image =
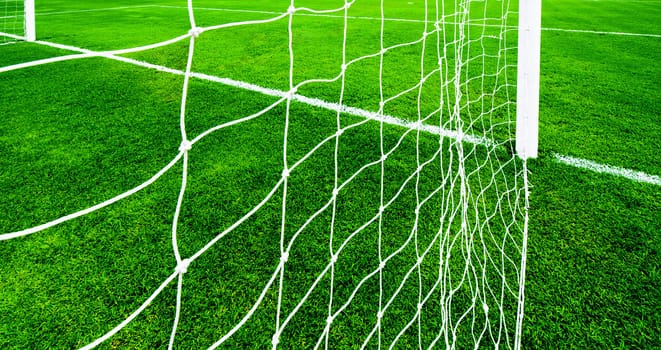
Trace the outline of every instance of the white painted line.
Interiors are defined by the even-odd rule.
[[[459,135],[457,131],[449,130],[434,126],[407,121],[393,116],[381,114],[365,110],[295,94],[292,98],[296,101],[313,106],[333,111],[337,111],[389,124],[449,137],[456,139]],[[646,174],[642,172],[598,163],[589,160],[558,154],[553,154],[557,162],[599,173],[605,173],[626,178],[634,181],[648,183],[661,186],[661,180],[660,176]],[[263,87],[250,83],[199,73],[191,73],[191,76],[200,79],[219,83],[260,93],[266,95],[280,98],[286,96],[288,92]],[[147,68],[178,75],[185,75],[183,71],[115,55],[105,54],[97,57],[103,57]],[[471,135],[462,135],[462,139],[466,142],[489,147],[494,146],[493,141],[485,138]],[[93,51],[71,46],[43,41],[36,41],[36,43],[56,48],[69,50],[84,53],[92,53]]]
[[[221,8],[202,7],[195,7],[195,10],[214,11],[246,13],[254,13],[276,15],[286,13],[286,11],[282,12],[272,11],[250,10]],[[296,15],[299,16],[320,17],[331,18],[336,18],[343,19],[345,16],[324,14],[311,13],[297,12]],[[427,21],[414,19],[394,18],[384,18],[385,21],[402,22],[423,23],[425,22],[432,23],[435,21]],[[357,16],[347,16],[348,19],[370,20],[375,21],[381,21],[381,18]],[[187,7],[181,6],[155,5],[148,5],[150,6],[160,8],[187,9]]]
[[[78,13],[97,12],[106,11],[119,10],[139,8],[143,8],[154,7],[151,5],[135,5],[133,6],[112,7],[108,8],[100,8],[80,10],[55,11],[53,12],[35,12],[35,16],[44,16],[66,14]],[[22,18],[25,16],[21,13],[13,16],[4,16],[0,17],[0,19]]]
[[[325,101],[320,99],[307,97],[296,93],[292,98],[295,101],[312,106],[337,112],[338,111],[349,114],[388,124],[426,132],[451,138],[456,139],[460,136],[457,131],[444,129],[437,126],[422,124],[401,119],[390,115],[369,111],[362,109]],[[281,98],[287,96],[288,92],[280,90],[272,89],[245,82],[199,73],[191,72],[191,76],[198,79],[221,83],[222,84],[255,92],[270,96]],[[185,72],[167,67],[153,64],[146,62],[115,55],[104,54],[99,56],[127,63],[172,74],[184,76]],[[486,138],[462,133],[461,137],[463,141],[473,144],[491,147],[494,143]],[[97,52],[72,46],[64,45],[43,41],[37,41],[36,43],[56,48],[69,50],[87,54]]]
[[[554,157],[558,162],[575,167],[584,169],[599,173],[604,173],[626,178],[638,182],[648,183],[656,185],[661,185],[661,177],[654,175],[650,175],[640,171],[637,171],[624,168],[601,164],[585,159],[572,157],[570,156],[554,153]]]
[[[133,6],[128,6],[104,8],[81,10],[74,10],[54,12],[37,12],[35,16],[41,16],[66,14],[118,10],[140,8],[159,8],[188,9],[184,6],[152,5],[135,5]],[[622,32],[599,31],[575,29],[555,28],[542,28],[543,31],[551,31],[592,34],[605,35],[629,36],[661,38],[661,34],[638,33]],[[219,8],[205,7],[195,7],[196,10],[247,13],[272,14],[281,14],[286,12],[267,11],[238,9]],[[384,18],[385,21],[419,23],[434,23],[435,21],[429,21],[413,19],[395,18]],[[319,14],[309,13],[297,13],[297,15],[304,16],[334,18],[344,18],[344,16],[338,15]],[[381,18],[361,16],[347,16],[347,18],[361,20],[381,21]],[[489,24],[471,23],[471,25],[477,26],[502,28],[504,26]],[[0,19],[23,17],[22,15],[1,17]],[[505,26],[506,29],[517,29],[513,26]],[[455,24],[454,22],[446,21],[447,24]]]
[[[345,113],[388,124],[421,131],[454,139],[459,138],[459,133],[456,131],[444,129],[437,126],[422,124],[405,120],[389,115],[370,111],[337,103],[328,102],[317,98],[313,98],[295,94],[292,98],[292,100],[315,107],[329,110],[337,112]],[[274,89],[267,88],[245,82],[198,73],[192,73],[191,76],[200,79],[215,82],[234,87],[240,88],[270,96],[281,98],[287,96],[288,92]],[[493,147],[493,142],[483,137],[463,134],[461,140],[473,144]],[[183,71],[175,71],[176,74],[183,75]]]
[[[16,40],[24,40],[26,39],[22,36],[20,36],[13,34],[2,32],[0,32],[0,36],[7,37]]]
[[[127,6],[109,7],[104,7],[96,9],[78,10],[61,11],[53,12],[36,12],[35,15],[40,16],[60,15],[70,13],[98,12],[103,11],[126,10],[134,9],[138,8],[151,7],[151,5],[135,5],[131,6]]]
[[[573,29],[551,28],[542,28],[543,31],[558,31],[562,32],[581,33],[595,34],[606,35],[629,36],[646,37],[661,38],[661,34],[643,34],[639,33],[621,32],[613,32],[599,31],[585,30]]]
[[[95,12],[106,11],[119,10],[139,8],[144,8],[151,7],[151,5],[135,5],[133,6],[110,7],[108,8],[100,8],[81,10],[70,10],[66,11],[48,12],[36,12],[35,15],[40,16],[56,15],[65,14],[78,13]]]
[[[577,33],[623,36],[651,37],[656,38],[661,38],[661,34],[638,33],[622,32],[599,31],[576,29],[554,28],[542,28],[543,31],[553,31]],[[234,9],[206,7],[195,7],[195,10],[233,12],[244,13],[275,14],[281,14],[286,12]],[[384,18],[385,21],[400,22],[423,23],[435,23],[435,21],[429,20],[428,21],[415,19],[393,18]],[[339,15],[305,13],[301,12],[295,14],[301,16],[336,18],[343,19],[345,16]],[[515,26],[503,26],[494,24],[474,23],[471,22],[470,25],[484,27],[504,28],[513,30],[518,28]],[[348,19],[366,20],[375,21],[381,21],[382,18],[361,16],[347,16]],[[144,5],[147,6],[161,8],[186,9],[188,7],[180,6],[154,5]],[[450,21],[443,22],[451,25],[456,23]]]

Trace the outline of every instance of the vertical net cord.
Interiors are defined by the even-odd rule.
[[[475,230],[480,238],[480,244],[478,249],[482,248],[482,255],[475,249],[470,253],[474,252],[477,258],[478,271],[472,266],[475,283],[475,291],[473,297],[473,307],[472,332],[475,343],[479,344],[487,332],[493,338],[490,326],[490,321],[488,316],[487,291],[491,292],[486,274],[486,268],[489,258],[485,244],[484,230],[480,222],[480,213],[479,209],[485,187],[480,176],[478,174],[477,181],[479,193],[473,205],[474,207]],[[487,25],[487,8],[486,1],[482,11],[481,26],[481,30],[479,42],[480,46],[479,56],[481,61],[480,94],[478,98],[480,102],[478,118],[484,133],[491,132],[494,130],[486,128],[484,115],[491,114],[486,109],[485,88],[486,60],[487,56],[484,41]],[[484,313],[484,322],[477,338],[475,336],[475,323],[480,311]],[[478,169],[488,164],[491,160],[488,154],[482,165],[474,148],[471,152],[474,160],[478,165]],[[501,305],[504,295],[504,290],[502,282],[501,285]],[[474,123],[469,108],[468,110],[469,117],[471,120],[471,130]],[[470,45],[467,56],[471,58]],[[466,88],[468,94],[469,89],[468,82]],[[490,101],[493,105],[493,94]],[[468,37],[470,42],[471,37],[469,32]],[[468,66],[465,71],[469,71]]]
[[[381,350],[382,344],[382,320],[384,312],[383,301],[383,271],[387,262],[383,258],[383,217],[385,209],[385,196],[384,192],[385,182],[385,163],[387,156],[384,145],[384,121],[380,119],[379,126],[379,139],[380,157],[379,164],[380,168],[379,183],[379,199],[377,251],[379,262],[378,272],[379,276],[378,285],[379,283],[378,310],[376,317],[376,324],[366,338],[361,346],[361,350],[366,348],[369,342],[376,332],[377,336],[377,349]],[[379,71],[378,75],[379,81],[379,108],[377,113],[380,115],[385,115],[384,110],[385,103],[383,87],[384,57],[386,50],[384,43],[385,19],[384,0],[380,0],[380,28],[379,41],[380,45],[379,58]]]
[[[448,335],[449,323],[449,307],[447,301],[447,292],[448,288],[447,273],[447,268],[449,253],[448,243],[449,235],[444,232],[444,224],[447,222],[446,217],[451,206],[449,202],[451,197],[448,195],[446,200],[442,200],[441,213],[439,220],[439,233],[442,235],[439,243],[439,251],[438,276],[440,292],[440,303],[441,322],[438,333],[429,346],[430,350],[442,337],[446,348],[449,348],[449,339]],[[435,0],[436,17],[435,15],[437,34],[436,36],[437,40],[436,46],[439,69],[439,77],[441,82],[447,82],[449,70],[447,56],[447,32],[445,29],[445,1]],[[442,83],[439,90],[439,126],[443,126],[443,107],[445,103],[445,96],[449,96],[449,84]],[[449,152],[448,173],[443,180],[443,185],[451,177],[452,171],[451,165],[453,152]],[[445,138],[441,135],[439,138],[439,149],[443,149]],[[443,172],[443,156],[441,152],[439,159],[439,166]],[[443,191],[448,193],[447,186],[443,186]],[[448,102],[448,108],[451,106]]]
[[[334,168],[331,220],[329,236],[330,272],[330,284],[327,319],[327,323],[324,338],[324,349],[329,350],[330,329],[333,319],[333,300],[335,284],[335,264],[338,258],[333,249],[334,242],[335,224],[337,212],[337,197],[339,193],[339,156],[340,138],[343,131],[341,121],[341,109],[336,112],[336,134],[333,160]],[[348,15],[351,4],[349,1],[345,0],[344,4],[343,23],[343,41],[342,48],[341,81],[340,94],[338,104],[342,105],[344,100],[347,64],[346,59],[346,52],[348,29]]]
[[[182,260],[177,241],[177,231],[179,218],[187,185],[188,171],[188,152],[191,148],[191,144],[187,137],[186,128],[186,104],[188,96],[189,83],[191,78],[192,64],[195,48],[195,40],[199,33],[196,29],[192,0],[188,0],[188,4],[187,8],[191,30],[188,32],[190,33],[189,46],[183,84],[180,111],[180,121],[181,145],[179,149],[183,154],[181,186],[172,223],[172,246],[177,265],[176,269],[177,275],[176,299],[175,314],[168,346],[170,350],[174,347],[175,338],[181,314],[182,301],[181,301],[183,286],[183,275],[187,270],[190,260]]]
[[[415,208],[414,235],[414,243],[417,263],[418,283],[418,297],[416,313],[418,341],[418,348],[422,350],[422,336],[421,332],[422,326],[422,310],[423,302],[422,269],[421,265],[423,257],[420,253],[419,240],[419,220],[421,204],[420,197],[420,181],[422,166],[420,157],[420,137],[421,131],[419,128],[416,133],[416,169],[415,192],[416,204]],[[417,95],[417,122],[420,126],[423,123],[422,118],[422,95],[426,77],[425,70],[425,59],[428,31],[428,23],[429,19],[428,8],[428,0],[424,0],[424,23],[423,36],[421,45],[420,70],[420,83]]]
[[[10,13],[10,10],[9,6],[10,2],[5,2],[3,7],[4,13],[3,11],[2,22],[3,26],[2,27],[2,32],[9,31],[7,27],[7,22],[9,22]],[[11,12],[15,13],[16,12],[16,8],[12,11]],[[2,38],[5,39],[4,35]]]
[[[455,8],[454,12],[455,16],[459,13],[459,18],[455,20],[454,27],[454,37],[453,44],[455,45],[453,83],[455,98],[452,107],[452,111],[450,115],[450,121],[457,132],[457,138],[453,142],[457,152],[457,171],[460,183],[459,184],[460,191],[458,208],[461,221],[461,226],[459,234],[455,235],[455,239],[461,239],[463,245],[463,240],[466,239],[466,226],[464,221],[467,208],[466,197],[466,190],[465,173],[463,170],[463,163],[465,160],[463,154],[463,146],[461,141],[463,137],[463,127],[460,116],[461,110],[461,101],[462,93],[460,84],[461,80],[462,56],[464,28],[462,23],[465,19],[466,4],[467,0],[461,0],[454,3]],[[465,280],[468,262],[466,260],[466,264],[457,287],[452,286],[451,272],[449,264],[445,265],[448,270],[449,282],[448,308],[450,315],[450,322],[452,321],[452,297],[459,289]],[[457,320],[454,325],[451,322],[449,326],[452,335],[451,343],[453,347],[457,340],[457,330],[460,320]],[[465,256],[465,249],[462,245],[461,250]],[[450,253],[452,246],[450,246],[448,253]],[[461,318],[465,317],[464,313]]]
[[[518,301],[514,345],[514,350],[521,350],[521,348],[525,299],[525,286],[526,274],[527,252],[528,229],[529,221],[529,211],[530,207],[529,203],[530,189],[530,185],[528,179],[528,174],[527,159],[523,159],[522,172],[523,170],[524,192],[524,215],[523,238],[521,249],[522,258],[520,267]]]
[[[502,2],[500,9],[501,13],[499,34],[498,62],[497,66],[502,67],[504,84],[507,87],[509,86],[508,76],[507,50],[508,19],[510,2]],[[501,250],[501,268],[503,272],[500,295],[500,317],[497,341],[500,343],[503,333],[509,344],[509,336],[506,321],[503,314],[503,305],[505,305],[505,298],[507,283],[505,276],[506,254]],[[517,350],[520,343],[517,339],[520,323],[519,325],[518,313],[515,322],[515,327],[514,348]],[[523,175],[526,194],[526,203],[527,203],[527,168],[526,160],[524,158],[523,163],[524,175]],[[522,247],[521,254],[521,264],[525,270],[526,249]],[[525,247],[527,239],[527,223],[524,222],[523,239],[522,245]],[[524,203],[524,220],[527,221],[528,211],[528,206]],[[512,123],[507,124],[508,136],[513,134]],[[518,176],[514,176],[514,188],[519,189]],[[506,101],[511,101],[510,97],[509,88],[506,88]],[[519,191],[516,191],[516,206],[518,207],[520,201],[519,196]],[[525,278],[519,278],[519,288],[522,289]],[[513,165],[515,173],[519,174],[517,164],[515,161]],[[498,84],[496,82],[493,89],[493,97],[497,92],[497,88]],[[510,106],[508,102],[507,107],[507,114],[511,115]],[[496,138],[492,127],[491,137],[495,140]],[[496,79],[500,79],[500,72],[496,72]],[[494,111],[494,99],[492,99],[492,104],[491,111]],[[505,235],[502,244],[505,247]],[[516,308],[523,307],[520,303]],[[493,112],[489,115],[493,119]],[[518,273],[524,273],[520,269]],[[521,300],[517,298],[518,302],[522,302]],[[494,157],[498,158],[497,153]]]
[[[382,320],[383,314],[383,298],[384,300],[383,284],[384,280],[383,275],[383,271],[385,264],[383,257],[383,221],[385,193],[385,166],[386,156],[384,144],[384,122],[382,119],[379,124],[379,143],[381,159],[380,166],[380,182],[379,186],[380,190],[379,199],[380,203],[379,210],[378,235],[378,246],[379,272],[379,300],[377,317],[378,349],[381,349],[383,338]],[[384,68],[385,42],[384,44],[385,26],[385,15],[384,0],[380,0],[380,25],[379,42],[380,46],[379,57],[379,109],[378,114],[384,115]]]
[[[272,339],[272,348],[276,349],[279,342],[279,338],[282,331],[280,321],[282,309],[282,301],[285,265],[288,258],[288,252],[285,252],[286,214],[289,170],[288,161],[288,146],[289,122],[291,110],[291,103],[295,93],[294,74],[293,24],[294,15],[296,11],[295,4],[295,0],[291,0],[288,10],[288,41],[289,63],[289,70],[288,74],[289,80],[289,91],[287,95],[283,137],[283,176],[281,220],[280,237],[280,245],[281,261],[280,266],[277,299],[275,332]]]
[[[23,19],[22,24],[22,35],[25,36],[25,37],[27,41],[28,29],[28,24],[26,18],[26,11],[27,9],[25,4],[25,0],[23,0],[20,2],[24,4],[23,7],[24,7],[22,15]]]

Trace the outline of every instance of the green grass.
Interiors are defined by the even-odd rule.
[[[554,162],[553,153],[567,154],[659,175],[660,140],[656,57],[661,45],[658,38],[554,32],[543,33],[540,157],[530,162],[532,193],[524,348],[653,348],[661,346],[660,260],[661,194],[657,186],[571,168]],[[179,110],[183,78],[98,57],[39,66],[0,74],[0,191],[0,233],[31,227],[93,205],[144,182],[172,159],[180,143]],[[109,207],[27,237],[0,243],[0,348],[71,348],[84,346],[126,318],[171,273],[174,266],[170,230],[181,179],[181,162],[150,187]],[[261,201],[280,178],[285,108],[282,104],[260,118],[212,133],[191,150],[188,186],[177,230],[182,257],[190,256]],[[184,278],[183,312],[176,343],[179,348],[207,348],[244,316],[275,269],[279,258],[282,187],[262,209],[192,264]],[[189,24],[181,2],[143,1],[139,4],[175,5],[181,8],[145,8],[38,15],[39,39],[96,50],[111,50],[148,44],[186,33]],[[193,70],[287,91],[288,87],[287,21],[204,33],[198,41]],[[545,6],[544,27],[659,34],[656,3],[584,2],[564,0]],[[206,81],[191,80],[186,121],[188,136],[194,136],[215,125],[254,113],[277,101],[261,94]],[[339,73],[343,19],[298,17],[295,22],[295,83],[314,77],[330,78]],[[333,186],[334,142],[329,142],[293,171],[288,187],[286,241],[326,201]],[[285,274],[283,310],[291,310],[328,261],[330,213],[327,209],[296,239]],[[174,313],[175,285],[168,287],[143,314],[100,348],[161,348],[167,346]],[[366,169],[340,193],[333,246],[336,250],[351,232],[379,211],[379,166]],[[392,198],[416,166],[416,147],[423,160],[435,156],[439,138],[413,132],[402,138],[404,128],[384,128],[385,149],[403,142],[386,164],[384,195]],[[334,297],[336,308],[347,299],[362,277],[378,266],[376,225],[371,226],[353,239],[338,260]],[[343,315],[334,322],[330,339],[333,348],[357,348],[374,325],[379,291],[378,278],[366,283]],[[335,130],[335,113],[294,102],[291,109],[287,156],[290,166]],[[282,336],[284,348],[312,347],[324,325],[330,282],[325,277]],[[370,122],[344,132],[338,153],[340,181],[380,156],[378,123]],[[378,58],[365,60],[348,67],[345,104],[374,111],[378,109]],[[271,343],[277,298],[277,281],[252,319],[224,345],[229,348],[262,348]],[[415,185],[409,184],[384,214],[384,256],[405,243],[414,220]],[[384,84],[386,97],[419,81],[420,45],[386,54]],[[418,298],[418,278],[415,272],[384,319],[384,344],[388,345],[413,315]],[[379,21],[351,20],[348,29],[348,59],[379,50]],[[61,50],[25,43],[0,46],[0,67],[69,53]],[[186,66],[187,41],[128,56],[181,70]],[[410,244],[384,270],[384,293],[391,296],[417,254]],[[98,3],[48,0],[37,4],[38,13],[138,5],[127,0]],[[201,26],[272,17],[265,13],[198,11],[197,22]],[[428,244],[439,223],[430,220],[448,204],[433,200],[421,209],[419,247]],[[416,39],[425,27],[419,22],[387,22],[386,44]],[[195,6],[283,11],[289,2],[198,1]],[[417,119],[416,91],[386,105],[386,113],[412,120]],[[418,192],[424,197],[442,182],[437,175],[455,171],[434,163],[421,172]],[[340,83],[305,85],[299,93],[333,102],[338,100]],[[420,19],[420,7],[401,4],[386,8],[389,18]],[[379,17],[378,2],[358,1],[351,15]],[[429,112],[436,104],[433,78],[424,86],[422,110]],[[423,343],[429,343],[440,325],[436,318],[422,318]],[[328,8],[342,5],[343,1],[297,1],[297,6]],[[511,134],[508,124],[488,131],[474,124],[474,133],[493,132],[502,140]],[[417,345],[417,332],[411,329],[396,345],[405,348]],[[433,270],[439,252],[432,249],[424,271]],[[424,65],[432,68],[437,62],[429,44]],[[484,205],[493,210],[495,189],[489,188]],[[461,289],[453,302],[461,306],[471,294]],[[343,127],[363,119],[342,114]],[[433,274],[423,273],[420,284],[429,288]],[[513,80],[514,68],[497,76]],[[517,170],[506,168],[496,176],[499,187],[502,175]],[[492,177],[490,172],[470,178],[476,187],[480,176]],[[438,312],[437,303],[428,304],[429,313]],[[459,248],[453,261],[462,267]],[[481,157],[482,148],[466,146]],[[466,68],[482,70],[480,62]],[[446,149],[444,159],[457,154]]]

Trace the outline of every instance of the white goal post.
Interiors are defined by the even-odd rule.
[[[541,0],[524,0],[519,3],[519,26],[518,49],[517,84],[516,153],[523,159],[536,158],[538,151],[538,133],[540,66],[541,36]]]
[[[36,32],[35,9],[35,5],[34,0],[24,0],[24,30],[25,40],[31,42],[36,41]]]

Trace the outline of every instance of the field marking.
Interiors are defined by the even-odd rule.
[[[542,27],[542,31],[554,31],[576,33],[596,34],[603,35],[626,36],[661,38],[661,34],[638,33],[622,32],[599,31],[575,29],[555,28]],[[229,12],[249,13],[270,14],[281,14],[286,12],[251,10],[219,8],[199,7],[195,7],[196,10],[218,11]],[[398,18],[384,18],[385,21],[420,23],[435,23],[435,21],[429,20],[428,21],[422,20]],[[336,15],[309,13],[297,13],[297,15],[315,17],[338,18],[344,18],[344,16]],[[492,24],[482,24],[476,23],[472,25],[479,26],[499,28],[503,27],[507,29],[516,29],[519,27],[511,26],[503,26]],[[360,16],[347,16],[348,19],[368,20],[377,21],[381,21],[381,18]],[[187,7],[181,6],[157,5],[144,5],[151,7],[164,8],[187,9]],[[444,23],[452,24],[456,23],[447,21]]]
[[[457,131],[444,129],[439,127],[405,120],[392,116],[369,111],[362,109],[325,101],[320,99],[308,97],[294,93],[292,99],[298,102],[337,112],[341,112],[381,122],[388,124],[445,136],[455,139],[461,137],[464,142],[491,147],[495,145],[492,140],[472,135],[460,135]],[[600,173],[604,173],[639,182],[647,183],[661,186],[661,177],[654,175],[650,175],[643,172],[599,163],[589,160],[554,153],[555,162]],[[281,98],[287,96],[290,92],[268,88],[245,82],[199,73],[192,72],[191,77],[218,83],[259,93],[270,96]],[[120,56],[109,54],[103,54],[95,57],[102,57],[176,75],[185,75],[184,71]],[[55,48],[85,53],[92,53],[96,51],[44,41],[35,41],[35,43]],[[95,52],[101,54],[104,52]]]
[[[4,44],[14,43],[19,41],[23,41],[26,39],[22,36],[20,36],[13,34],[2,32],[0,32],[0,36],[3,37],[7,37],[16,40],[15,42],[10,42]]]
[[[542,30],[547,31],[556,31],[576,33],[584,33],[593,34],[606,35],[629,36],[646,37],[661,38],[661,34],[643,34],[639,33],[621,32],[611,32],[601,31],[585,30],[573,29],[551,28],[542,28]]]
[[[648,183],[661,186],[661,177],[654,175],[647,174],[643,172],[599,163],[585,159],[554,153],[553,155],[557,162],[575,167],[584,169],[599,173],[603,173],[626,178],[638,182]]]
[[[293,94],[292,100],[305,104],[337,112],[345,113],[388,124],[426,132],[456,139],[460,138],[464,141],[473,144],[490,147],[494,145],[492,141],[486,138],[467,134],[461,134],[457,131],[440,128],[441,127],[413,122],[401,119],[394,116],[388,115],[348,106],[337,103],[329,102],[316,98],[307,97],[299,94]],[[289,95],[289,92],[280,90],[263,87],[246,82],[199,73],[191,72],[190,75],[195,78],[223,84],[229,86],[260,93],[264,95],[281,98]],[[184,71],[120,56],[109,54],[103,54],[95,57],[101,57],[115,60],[159,71],[182,76],[186,75]],[[55,48],[85,53],[102,53],[81,48],[44,41],[36,41],[35,43]]]
[[[106,11],[118,10],[138,8],[144,8],[151,7],[154,5],[135,5],[131,6],[114,7],[106,8],[100,8],[81,10],[69,10],[65,11],[45,12],[35,12],[35,16],[43,16],[64,14],[79,13],[93,12]],[[0,19],[19,18],[23,18],[24,16],[21,12],[21,14],[13,16],[6,16],[0,17]]]
[[[181,6],[159,5],[135,5],[128,6],[104,8],[81,10],[75,10],[52,12],[36,12],[35,16],[41,16],[65,14],[105,11],[141,8],[163,8],[186,9],[188,7]],[[542,31],[554,31],[561,32],[580,33],[604,35],[629,36],[644,37],[661,38],[661,34],[638,33],[622,32],[598,31],[577,29],[555,28],[549,28],[543,27]],[[195,7],[196,10],[217,11],[247,13],[272,14],[281,14],[285,12],[222,8],[199,7]],[[430,21],[412,19],[396,18],[384,18],[385,21],[419,23],[433,23],[436,21]],[[334,18],[344,18],[344,16],[336,15],[308,13],[297,13],[297,15],[304,16]],[[346,16],[350,19],[381,21],[381,18],[361,16]],[[478,26],[493,27],[499,28],[503,26],[488,24],[474,24]],[[23,17],[23,14],[15,16],[8,16],[0,17],[0,19],[16,18]],[[509,26],[505,26],[506,29],[515,29],[518,27]],[[455,22],[445,22],[452,25]]]

